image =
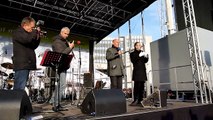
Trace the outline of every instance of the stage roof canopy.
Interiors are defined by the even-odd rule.
[[[14,22],[20,22],[23,18],[27,16],[31,16],[37,20],[41,20],[45,21],[45,26],[49,29],[55,30],[59,31],[62,27],[66,26],[70,28],[72,33],[73,34],[85,37],[91,40],[95,40],[99,41],[108,35],[138,13],[142,11],[156,0],[0,0],[0,6],[2,9],[0,12],[0,19],[6,20]]]

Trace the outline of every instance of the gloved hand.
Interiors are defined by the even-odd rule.
[[[145,52],[140,52],[139,55],[139,57],[141,57],[145,55]]]
[[[139,57],[145,56],[143,57],[148,57],[148,54],[144,52],[141,52],[139,53]]]

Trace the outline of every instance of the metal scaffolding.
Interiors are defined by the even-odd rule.
[[[0,19],[7,20],[14,22],[19,22],[22,18],[26,16],[30,16],[37,20],[38,19],[45,21],[45,26],[49,29],[57,31],[63,27],[66,26],[72,29],[72,34],[73,34],[85,37],[95,41],[99,41],[126,22],[131,18],[147,7],[156,0],[133,0],[129,1],[117,0],[108,0],[110,1],[102,0],[4,0],[0,2],[0,7],[5,11],[0,11]]]
[[[193,4],[192,0],[182,0],[183,10],[185,22],[185,24],[187,32],[187,38],[190,55],[191,66],[192,68],[192,75],[194,86],[194,91],[196,103],[200,102],[198,100],[199,96],[200,97],[201,103],[208,103],[206,88],[206,84],[204,78],[204,71],[203,62],[201,54],[201,52],[199,44],[199,38],[197,32],[197,28],[195,16]],[[205,102],[204,100],[205,98]]]

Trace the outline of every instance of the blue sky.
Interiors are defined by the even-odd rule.
[[[153,40],[157,40],[157,39],[161,38],[160,23],[159,8],[159,2],[157,1],[155,2],[143,11],[144,21],[144,31],[145,35],[149,36],[153,36],[152,37]],[[142,35],[141,28],[142,30],[141,21],[141,15],[139,12],[139,14],[132,18],[131,21],[131,28],[132,36],[137,35]],[[120,34],[121,36],[125,36],[129,35],[128,29],[128,22],[124,24],[124,25],[120,27]],[[118,35],[118,33],[116,29],[115,31],[111,33],[108,37],[117,37]]]

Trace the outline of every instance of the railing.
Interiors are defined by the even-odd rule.
[[[151,91],[152,93],[154,90],[154,83],[153,78],[154,80],[153,74],[154,72],[158,72],[166,70],[174,70],[175,81],[176,85],[175,83],[176,93],[176,99],[179,100],[179,89],[178,84],[184,84],[193,83],[193,79],[192,81],[178,81],[177,70],[178,68],[182,68],[192,66],[190,65],[180,65],[182,66],[178,66],[167,68],[155,70],[150,70],[148,73],[148,78],[149,78],[151,74],[152,76],[152,85],[153,83]],[[159,81],[159,86],[162,85],[171,85],[171,82],[167,82],[161,83]]]

